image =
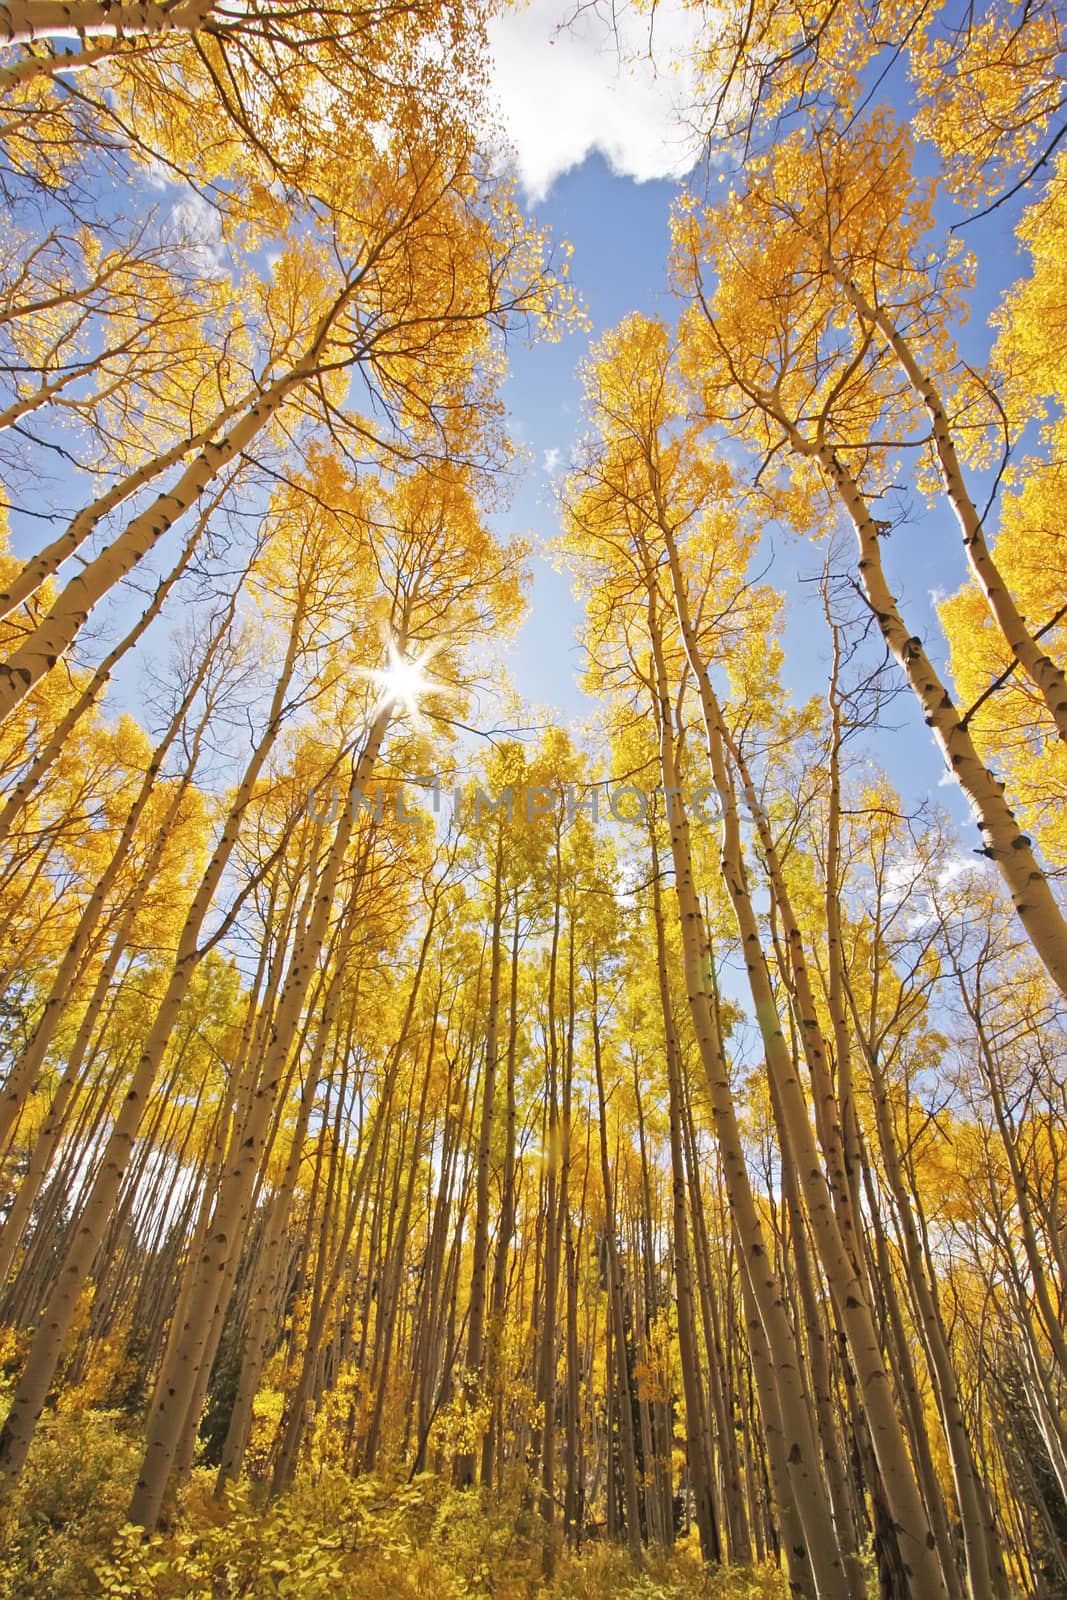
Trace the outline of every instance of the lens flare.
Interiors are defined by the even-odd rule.
[[[420,699],[424,696],[442,692],[445,687],[429,676],[425,669],[432,655],[431,649],[424,651],[416,657],[408,658],[391,639],[387,644],[388,663],[386,667],[371,671],[368,675],[378,688],[380,707],[391,706],[394,710],[406,716],[416,725],[421,724]]]

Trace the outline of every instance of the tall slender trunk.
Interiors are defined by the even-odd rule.
[[[97,929],[107,901],[133,849],[141,820],[156,789],[156,784],[170,750],[206,678],[217,647],[230,626],[238,597],[234,595],[206,648],[165,731],[152,752],[139,787],[129,807],[110,858],[83,907],[70,942],[57,967],[44,1006],[27,1046],[11,1067],[0,1096],[0,1146],[6,1139],[26,1099],[34,1092],[39,1073],[81,969],[82,960]],[[192,780],[200,743],[212,710],[209,703],[193,738],[193,757],[187,765],[180,791],[183,795]],[[153,856],[158,860],[166,829],[161,829]]]
[[[325,940],[340,870],[354,828],[355,812],[373,770],[391,713],[385,708],[376,715],[353,771],[317,891],[309,926],[292,955],[289,972],[272,1025],[263,1068],[240,1150],[224,1175],[209,1234],[198,1265],[199,1293],[191,1299],[188,1317],[180,1324],[173,1324],[151,1404],[142,1469],[130,1503],[129,1520],[151,1532],[158,1520],[189,1400],[204,1353],[213,1305],[212,1287],[228,1257],[236,1233],[242,1228],[253,1184],[304,1001]]]
[[[4,619],[28,599],[73,556],[109,514],[192,452],[207,446],[222,426],[249,402],[246,396],[215,414],[208,425],[196,433],[178,441],[128,474],[77,514],[62,535],[27,561],[0,597],[0,620]]]
[[[466,1360],[469,1404],[473,1405],[482,1388],[489,1243],[489,1216],[491,1151],[498,1059],[503,900],[504,838],[502,821],[498,821],[493,863],[493,894],[489,960],[489,989],[481,1110],[477,1151],[475,1209]],[[473,1448],[456,1456],[453,1481],[458,1488],[470,1487],[475,1479],[476,1453]]]
[[[689,1194],[693,1251],[716,1427],[727,1547],[724,1557],[732,1563],[746,1563],[751,1557],[751,1540],[741,1475],[742,1465],[737,1446],[737,1398],[732,1380],[730,1354],[724,1346],[722,1327],[723,1318],[714,1281],[689,1089],[685,1075],[680,1072],[680,1120]],[[710,1425],[707,1448],[713,1449]],[[742,1428],[743,1439],[747,1440],[748,1428]]]
[[[547,1091],[547,1153],[543,1207],[544,1241],[543,1291],[536,1371],[536,1394],[543,1413],[535,1444],[540,1460],[540,1513],[543,1525],[543,1576],[550,1580],[556,1566],[555,1491],[557,1374],[557,1315],[562,1215],[559,1202],[559,1177],[562,1133],[559,1100],[559,1048],[557,1014],[557,982],[561,916],[562,874],[559,825],[557,817],[553,897],[553,919],[549,958],[546,1040],[548,1074]]]
[[[221,470],[250,446],[296,390],[314,376],[333,325],[347,303],[351,290],[345,290],[321,319],[306,353],[283,375],[269,383],[225,431],[207,441],[172,486],[133,519],[111,543],[68,582],[39,623],[0,666],[0,719],[7,717],[71,647],[97,601],[134,568],[196,501]]]
[[[782,1031],[758,926],[745,875],[736,800],[725,760],[722,714],[692,628],[684,579],[671,529],[664,521],[661,531],[668,556],[675,606],[686,655],[697,682],[713,781],[723,806],[722,874],[732,903],[769,1073],[780,1097],[783,1120],[817,1248],[849,1344],[873,1444],[905,1562],[919,1598],[933,1600],[947,1593],[934,1539],[904,1441],[889,1376],[882,1359],[866,1292],[828,1196],[802,1090]]]
[[[214,851],[185,919],[168,985],[146,1039],[95,1178],[65,1253],[62,1267],[35,1335],[0,1438],[0,1472],[6,1492],[20,1475],[77,1306],[82,1287],[92,1267],[110,1213],[120,1189],[146,1105],[200,957],[200,934],[238,837],[241,823],[261,772],[281,728],[288,684],[296,665],[302,616],[294,613],[285,663],[274,691],[266,726],[248,763]]]
[[[1011,654],[1035,686],[1052,718],[1060,739],[1067,742],[1067,678],[1029,630],[985,540],[984,521],[971,498],[953,438],[951,426],[942,396],[929,374],[923,370],[907,338],[884,308],[872,303],[853,279],[823,247],[823,259],[832,276],[864,323],[879,329],[930,417],[934,445],[947,495],[959,524],[967,560],[992,616]]]
[[[673,1207],[674,1264],[679,1351],[685,1401],[687,1460],[702,1554],[706,1562],[722,1562],[722,1552],[711,1459],[706,1448],[707,1436],[705,1392],[699,1374],[686,1197],[686,1176],[681,1133],[682,1105],[681,1073],[669,985],[660,882],[660,865],[654,823],[649,828],[652,869],[653,906],[660,999],[665,1033]]]
[[[874,1045],[863,1039],[871,1083],[875,1125],[886,1181],[894,1201],[907,1267],[907,1283],[918,1314],[918,1323],[947,1447],[961,1523],[970,1600],[1008,1600],[1008,1583],[996,1528],[987,1518],[985,1493],[979,1477],[934,1284],[930,1279],[907,1189],[882,1066]],[[892,1284],[886,1285],[886,1293],[894,1292]]]
[[[619,1408],[619,1427],[622,1461],[626,1535],[631,1557],[637,1565],[642,1561],[641,1525],[629,1374],[625,1344],[625,1323],[622,1272],[617,1243],[614,1187],[612,1181],[607,1132],[607,1099],[605,1094],[596,971],[594,966],[592,984],[591,1023],[597,1099],[601,1174],[605,1209],[605,1250],[607,1261],[608,1296],[611,1309],[611,1351],[614,1358],[616,1403]]]
[[[684,808],[671,804],[669,817],[671,842],[689,1001],[698,1047],[706,1075],[731,1211],[772,1366],[776,1405],[763,1414],[765,1432],[781,1432],[788,1485],[794,1498],[804,1538],[792,1538],[787,1551],[790,1581],[795,1594],[810,1592],[810,1571],[820,1600],[848,1600],[848,1585],[836,1537],[802,1381],[798,1349],[786,1312],[782,1288],[769,1257],[749,1177],[726,1063],[714,1020],[709,968],[710,952],[694,883],[688,823]],[[670,703],[654,594],[649,590],[649,634],[652,647],[663,785],[668,795],[679,794]]]
[[[78,695],[64,713],[51,734],[34,753],[28,768],[11,790],[0,810],[0,842],[7,838],[13,823],[64,748],[77,725],[99,699],[119,662],[133,649],[159,615],[167,598],[185,572],[199,544],[210,517],[217,508],[224,490],[210,501],[198,519],[175,565],[160,581],[149,604],[131,629],[124,635],[95,669]]]
[[[853,523],[859,550],[859,570],[865,593],[887,645],[903,670],[951,771],[966,796],[984,840],[984,854],[995,863],[1009,893],[1017,915],[1038,956],[1060,992],[1067,996],[1067,921],[1031,848],[1004,796],[1004,788],[978,754],[968,728],[917,636],[909,634],[885,576],[879,545],[880,529],[850,472],[828,446],[812,451],[792,425],[783,422],[787,435],[803,454],[815,454],[832,482]]]
[[[516,1085],[516,1064],[518,1040],[518,989],[520,922],[518,896],[516,891],[511,947],[508,1039],[506,1056],[505,1135],[500,1207],[492,1277],[489,1326],[486,1351],[486,1379],[488,1391],[493,1398],[493,1412],[483,1444],[480,1481],[488,1489],[492,1484],[494,1439],[499,1438],[503,1447],[503,1387],[504,1333],[507,1304],[508,1268],[513,1241],[516,1215],[516,1155],[515,1151],[517,1112]]]

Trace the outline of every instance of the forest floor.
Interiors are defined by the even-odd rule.
[[[618,1546],[591,1540],[580,1553],[562,1552],[551,1580],[544,1577],[539,1519],[520,1489],[490,1500],[475,1491],[460,1493],[429,1473],[412,1481],[349,1477],[329,1465],[306,1470],[289,1493],[265,1505],[261,1486],[242,1481],[216,1501],[212,1469],[198,1467],[168,1528],[146,1542],[124,1519],[139,1458],[129,1417],[115,1411],[61,1411],[43,1424],[24,1475],[0,1522],[0,1600],[235,1600],[533,1600],[785,1600],[786,1588],[775,1567],[709,1572],[688,1542],[668,1554],[650,1554],[639,1571]]]

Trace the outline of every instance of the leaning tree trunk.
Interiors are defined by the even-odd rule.
[[[266,727],[247,765],[211,859],[185,919],[168,985],[144,1044],[89,1195],[82,1206],[58,1277],[36,1332],[0,1438],[0,1473],[6,1493],[19,1477],[86,1280],[90,1272],[125,1173],[150,1094],[200,958],[199,937],[237,839],[244,814],[261,772],[281,728],[288,684],[296,665],[302,616],[296,614],[293,620],[285,663],[274,692]]]
[[[327,934],[337,881],[353,828],[357,806],[372,772],[390,716],[389,708],[380,710],[369,728],[364,748],[355,764],[328,857],[318,884],[310,924],[292,954],[289,972],[273,1022],[262,1072],[240,1150],[223,1178],[208,1238],[198,1264],[199,1293],[191,1297],[187,1319],[172,1328],[150,1408],[144,1458],[129,1510],[129,1520],[151,1532],[158,1519],[189,1402],[204,1353],[214,1302],[211,1288],[229,1256],[236,1230],[241,1227],[304,1001]]]
[[[764,1429],[769,1435],[780,1429],[787,1479],[804,1537],[792,1539],[786,1551],[790,1582],[796,1594],[809,1592],[813,1581],[818,1600],[849,1600],[849,1587],[836,1537],[802,1378],[799,1354],[780,1284],[768,1253],[750,1181],[726,1063],[715,1027],[708,969],[710,953],[694,882],[687,816],[683,807],[671,804],[669,817],[671,844],[690,1009],[706,1077],[732,1217],[737,1230],[749,1283],[768,1348],[776,1405],[763,1414]],[[649,629],[653,657],[663,785],[668,795],[679,793],[675,763],[671,709],[654,596],[649,592]]]
[[[803,1094],[782,1030],[758,925],[745,875],[736,800],[725,760],[722,714],[691,623],[685,585],[672,532],[666,523],[661,530],[668,555],[677,616],[686,653],[698,687],[713,781],[723,806],[722,873],[734,911],[755,1011],[766,1054],[768,1071],[779,1094],[784,1125],[820,1259],[848,1341],[881,1475],[917,1600],[947,1600],[947,1592],[933,1534],[908,1455],[889,1376],[883,1361],[867,1296],[828,1195]]]
[[[702,1555],[706,1562],[720,1563],[723,1556],[715,1498],[712,1463],[707,1447],[706,1399],[699,1373],[691,1259],[686,1202],[686,1177],[681,1134],[682,1103],[681,1074],[669,984],[660,884],[660,869],[654,821],[649,828],[652,869],[653,905],[660,998],[665,1034],[672,1183],[675,1285],[678,1326],[679,1353],[686,1410],[686,1449]]]
[[[622,1280],[616,1233],[616,1218],[607,1133],[607,1108],[603,1074],[601,1039],[596,978],[594,972],[591,1019],[594,1068],[597,1098],[600,1158],[605,1214],[605,1238],[610,1316],[613,1330],[611,1341],[614,1358],[617,1399],[620,1410],[620,1433],[627,1542],[632,1559],[639,1565],[643,1556],[630,1383],[625,1344],[625,1325]]]

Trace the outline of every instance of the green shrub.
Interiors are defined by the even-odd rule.
[[[22,1477],[3,1516],[4,1557],[0,1569],[0,1592],[6,1600],[84,1600],[93,1590],[92,1561],[101,1551],[106,1551],[122,1527],[141,1454],[120,1430],[120,1413],[88,1410],[46,1414],[39,1426]]]
[[[532,1484],[519,1472],[492,1498],[475,1491],[459,1492],[429,1473],[409,1482],[350,1477],[333,1467],[302,1473],[290,1494],[266,1504],[263,1486],[244,1480],[215,1500],[213,1471],[195,1471],[174,1527],[148,1538],[123,1521],[140,1451],[122,1435],[114,1413],[90,1412],[47,1417],[39,1432],[22,1483],[7,1513],[8,1549],[2,1600],[325,1600],[662,1600],[783,1600],[786,1590],[775,1568],[708,1573],[691,1546],[649,1557],[638,1572],[616,1545],[588,1544],[581,1553],[562,1551],[551,1583],[542,1578],[543,1537]]]

